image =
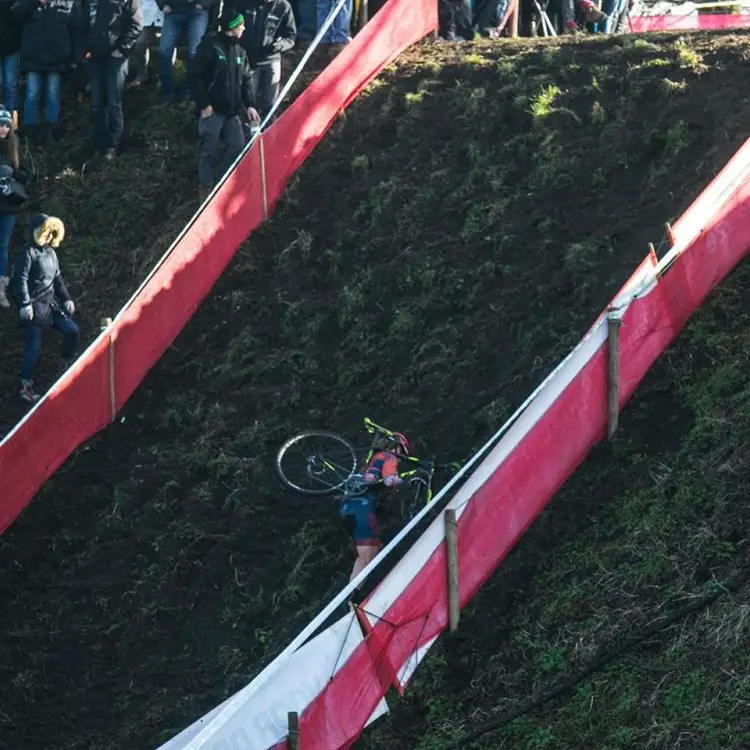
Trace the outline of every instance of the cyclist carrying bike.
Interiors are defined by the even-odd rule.
[[[410,456],[410,449],[408,441],[402,433],[393,433],[394,437],[379,439],[375,445],[376,451],[365,468],[363,476],[364,481],[369,487],[359,494],[343,494],[340,499],[339,513],[354,542],[357,555],[349,580],[353,580],[375,557],[383,546],[379,536],[380,528],[376,515],[381,498],[386,491],[400,486],[405,481],[399,474],[400,456]]]

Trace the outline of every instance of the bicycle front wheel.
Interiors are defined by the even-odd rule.
[[[348,441],[336,433],[325,431],[308,431],[299,434],[286,441],[279,450],[276,459],[276,469],[282,483],[290,489],[305,495],[322,496],[332,494],[343,487],[357,469],[357,461],[354,449]]]

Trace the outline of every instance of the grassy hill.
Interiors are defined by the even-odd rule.
[[[299,499],[282,494],[271,465],[277,445],[290,433],[314,424],[356,437],[363,415],[405,431],[419,450],[457,459],[479,446],[572,346],[647,251],[750,134],[750,108],[743,88],[749,48],[744,34],[478,45],[424,45],[403,56],[353,104],[292,184],[274,219],[248,241],[216,289],[113,426],[72,457],[0,542],[0,682],[0,747],[117,750],[155,747],[246,682],[312,617],[349,569],[351,552],[331,501]],[[744,266],[717,292],[651,374],[625,412],[618,440],[597,449],[464,614],[459,633],[441,640],[390,717],[369,729],[357,747],[435,749],[486,719],[506,714],[531,693],[581,665],[597,650],[726,579],[748,562],[746,325],[747,270]],[[750,744],[747,586],[606,666],[567,695],[467,748],[744,748]],[[66,267],[91,337],[99,317],[114,311],[193,208],[194,126],[187,112],[143,106],[133,112],[134,144],[109,174],[89,176],[50,166],[46,207],[73,226]],[[15,330],[5,317],[0,330],[2,350],[13,352]],[[10,353],[1,372],[6,394],[16,385]]]

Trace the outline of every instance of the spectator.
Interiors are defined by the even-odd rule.
[[[72,317],[75,312],[75,307],[62,277],[56,250],[64,239],[65,232],[63,222],[55,217],[39,214],[31,217],[28,247],[17,256],[14,266],[12,284],[12,292],[19,309],[21,323],[25,330],[25,345],[21,367],[21,381],[20,396],[22,400],[33,404],[41,397],[34,391],[33,372],[41,346],[44,328],[54,327],[62,333],[61,360],[61,374],[72,364],[78,340],[79,330]]]
[[[575,19],[575,8],[576,4],[582,10],[585,23],[601,23],[606,19],[606,15],[599,10],[592,0],[562,0],[562,14],[565,33],[570,34],[574,34],[578,31],[578,26]]]
[[[116,157],[124,128],[122,101],[122,92],[127,75],[128,55],[133,49],[142,29],[143,24],[140,0],[84,0],[84,48],[90,80],[95,149],[109,162]]]
[[[58,123],[60,114],[62,74],[68,71],[81,60],[82,55],[79,47],[81,40],[81,8],[79,0],[16,0],[12,9],[23,23],[20,62],[21,71],[26,74],[26,92],[23,113],[23,124],[27,135],[44,143],[50,135],[55,141],[59,136]],[[38,125],[40,99],[44,96],[44,126]]]
[[[165,98],[170,101],[178,98],[190,100],[189,75],[185,77],[179,97],[175,97],[173,73],[173,58],[177,44],[184,31],[186,37],[189,60],[193,57],[199,44],[206,33],[209,19],[209,8],[213,0],[163,0],[156,0],[164,15],[159,52],[160,75],[162,91]]]
[[[246,26],[241,41],[246,52],[253,74],[254,99],[258,104],[258,109],[262,118],[267,115],[279,95],[281,76],[281,53],[292,49],[296,42],[296,25],[291,5],[287,0],[245,0],[243,12]]]
[[[334,44],[341,45],[348,44],[351,40],[350,32],[353,9],[353,0],[346,0],[340,11],[327,31],[320,41],[324,44]],[[320,29],[328,16],[337,4],[338,0],[316,0],[317,20],[317,28]]]
[[[12,114],[6,109],[0,107],[0,309],[10,307],[7,296],[8,282],[7,274],[9,246],[17,215],[26,197],[25,185],[27,175],[21,163],[18,139],[12,128]]]
[[[476,5],[473,16],[473,24],[480,36],[492,38],[498,38],[501,32],[509,19],[513,9],[510,0],[479,0]]]
[[[0,101],[7,111],[11,112],[13,119],[13,128],[17,129],[17,116],[18,94],[21,36],[21,25],[16,16],[11,10],[13,0],[0,0],[0,90],[2,94]]]
[[[142,0],[143,27],[134,47],[133,58],[135,73],[135,78],[132,85],[139,86],[147,83],[149,75],[150,49],[155,43],[157,30],[162,28],[164,16],[156,1],[157,0]]]
[[[241,152],[245,144],[242,121],[245,115],[252,121],[260,118],[254,106],[254,94],[252,73],[246,54],[240,42],[244,29],[244,18],[237,10],[225,9],[220,16],[220,32],[208,34],[200,44],[190,65],[191,87],[199,112],[199,135],[201,143],[201,152],[199,164],[199,196],[202,203],[218,180]]]

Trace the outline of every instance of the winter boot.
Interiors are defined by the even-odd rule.
[[[21,379],[21,386],[19,395],[22,400],[30,404],[34,404],[40,400],[40,395],[35,392],[33,380],[27,379]]]
[[[7,291],[9,280],[7,277],[0,277],[0,308],[8,309],[10,305],[7,295]]]

